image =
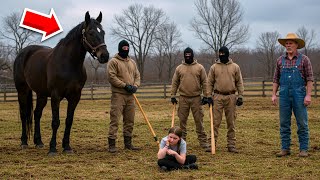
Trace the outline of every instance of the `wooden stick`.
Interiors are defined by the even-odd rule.
[[[172,120],[171,127],[174,127],[175,115],[176,108],[176,104],[174,102],[173,107],[172,116]]]
[[[210,106],[209,109],[210,113],[211,129],[211,153],[214,154],[215,154],[215,145],[214,130],[214,118],[212,105],[208,105]]]
[[[141,105],[138,100],[135,94],[133,94],[133,96],[136,102],[137,103],[140,110],[143,115],[145,120],[148,125],[149,129],[151,132],[154,138],[154,139],[157,143],[160,149],[160,144],[158,139],[148,119],[146,115],[141,106]]]

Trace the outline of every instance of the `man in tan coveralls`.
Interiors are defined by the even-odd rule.
[[[205,89],[206,89],[207,79],[206,72],[203,66],[197,62],[194,58],[193,50],[189,47],[185,49],[184,54],[185,61],[180,65],[176,69],[172,79],[171,100],[172,104],[177,104],[176,95],[178,89],[180,95],[179,100],[178,116],[180,120],[180,127],[183,133],[182,138],[186,141],[187,129],[187,120],[191,109],[194,119],[196,127],[196,131],[200,145],[205,151],[210,152],[211,150],[208,141],[206,133],[203,126],[203,116],[204,116],[201,99],[202,90],[206,97],[207,95]]]
[[[218,135],[218,130],[220,126],[222,119],[223,111],[225,111],[228,132],[227,133],[227,143],[228,151],[234,153],[238,153],[235,144],[236,140],[235,135],[236,106],[241,106],[243,103],[243,95],[244,89],[242,77],[240,67],[229,58],[229,51],[227,47],[224,46],[219,49],[219,59],[216,63],[212,65],[209,71],[208,78],[208,88],[207,90],[209,95],[212,95],[212,92],[214,92],[214,131],[215,141],[217,141]],[[238,92],[238,96],[239,97],[234,93]]]
[[[118,126],[118,122],[121,115],[123,116],[123,132],[125,148],[131,150],[138,150],[141,148],[134,147],[132,144],[132,135],[134,123],[135,109],[135,100],[132,94],[136,92],[138,87],[140,84],[140,74],[138,70],[135,62],[128,56],[129,50],[129,45],[127,41],[123,40],[119,44],[118,49],[119,53],[116,54],[109,62],[107,68],[108,81],[110,82],[112,94],[111,99],[110,122],[108,138],[109,148],[109,152],[114,153],[117,151],[115,144],[115,141],[117,137]]]

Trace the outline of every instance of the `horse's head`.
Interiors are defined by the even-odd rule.
[[[90,18],[89,12],[87,11],[85,15],[85,21],[83,29],[82,28],[83,43],[86,49],[94,58],[96,57],[100,63],[104,63],[108,62],[109,57],[109,53],[106,46],[104,38],[105,33],[103,29],[101,24],[102,18],[102,13],[100,12],[99,16],[95,19]]]

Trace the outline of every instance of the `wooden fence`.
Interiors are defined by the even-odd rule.
[[[143,84],[139,88],[136,94],[138,98],[170,98],[171,90],[171,84],[151,83]],[[244,84],[245,89],[244,94],[245,97],[263,97],[270,96],[271,98],[272,92],[272,81],[245,81]],[[81,100],[97,100],[110,99],[111,93],[110,86],[105,84],[103,85],[87,84],[82,91]],[[15,88],[13,84],[0,84],[0,102],[17,101],[17,93]],[[319,82],[315,80],[312,95],[313,97],[317,98],[319,89]]]

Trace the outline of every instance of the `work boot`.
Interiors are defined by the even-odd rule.
[[[132,137],[128,136],[124,136],[124,139],[125,149],[134,150],[141,150],[141,148],[133,146],[132,143]]]
[[[301,152],[300,150],[299,157],[308,157],[309,155],[307,151],[303,150]]]
[[[185,169],[198,169],[198,165],[195,163],[191,163],[193,164],[183,165],[182,168]]]
[[[290,155],[290,150],[281,150],[280,152],[275,155],[278,157],[282,157]]]
[[[239,153],[239,151],[234,147],[228,147],[228,152],[235,153]]]
[[[108,151],[111,153],[116,153],[117,151],[117,149],[115,145],[115,139],[108,138],[109,147]]]

